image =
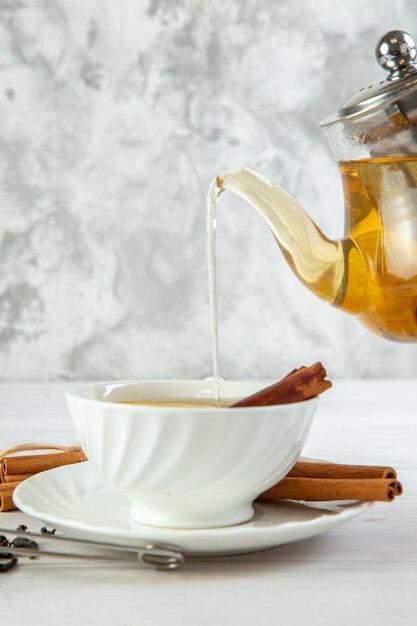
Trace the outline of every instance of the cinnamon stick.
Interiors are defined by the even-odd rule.
[[[30,475],[58,467],[64,465],[85,461],[86,457],[80,448],[65,452],[16,456],[6,456],[1,462],[1,468],[0,473],[2,482],[13,482],[17,480],[24,480],[23,476],[27,477]]]
[[[26,474],[17,474],[7,475],[4,477],[3,484],[7,485],[8,484],[17,482],[21,482],[26,479],[31,477],[35,474],[33,473],[30,473]]]
[[[15,505],[12,498],[14,490],[21,482],[15,482],[13,483],[8,483],[0,486],[0,512],[3,512],[16,509]]]
[[[361,478],[357,479],[341,478],[334,479],[330,478],[325,479],[321,478],[287,477],[260,495],[258,499],[264,501],[273,502],[285,499],[311,501],[355,500],[364,501],[384,501],[388,502],[394,500],[396,496],[402,494],[402,484],[395,480],[382,478]]]
[[[289,477],[326,478],[367,479],[388,478],[393,479],[397,479],[397,473],[394,468],[381,466],[350,465],[344,464],[298,461],[286,476]]]
[[[395,481],[394,482],[394,487],[395,493],[397,496],[402,495],[403,491],[403,488],[401,483],[397,480]]]
[[[231,408],[242,407],[275,405],[293,403],[306,400],[318,395],[330,388],[332,384],[329,380],[325,380],[327,373],[321,362],[318,362],[308,367],[303,366],[291,372],[280,381],[257,392],[231,405]]]

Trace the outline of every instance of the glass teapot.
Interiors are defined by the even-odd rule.
[[[411,36],[403,31],[390,31],[377,44],[376,53],[380,65],[389,72],[387,77],[363,87],[343,103],[337,112],[322,121],[340,168],[345,202],[345,236],[336,242],[327,238],[293,198],[279,186],[250,168],[226,173],[216,179],[218,194],[226,188],[244,198],[258,210],[270,227],[289,265],[301,281],[320,298],[356,316],[368,328],[388,339],[406,342],[417,341],[417,84],[416,45]]]

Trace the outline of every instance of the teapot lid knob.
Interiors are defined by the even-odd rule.
[[[394,80],[407,75],[416,71],[416,67],[414,63],[417,53],[416,43],[410,34],[401,30],[394,30],[388,32],[381,38],[376,47],[375,54],[380,65],[386,70],[390,72],[388,80]]]
[[[385,78],[366,85],[344,101],[336,112],[323,120],[319,125],[326,126],[348,119],[360,126],[363,121],[369,130],[371,123],[368,114],[376,112],[385,113],[388,117],[389,123],[392,127],[391,114],[394,106],[409,113],[401,120],[404,125],[409,125],[408,114],[413,110],[413,115],[417,115],[417,49],[415,40],[407,32],[400,30],[393,30],[386,33],[378,42],[375,51],[378,62],[388,73]],[[374,117],[374,124],[381,124],[381,115]]]

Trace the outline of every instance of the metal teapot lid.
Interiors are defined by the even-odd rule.
[[[417,89],[417,66],[415,62],[417,54],[416,43],[412,37],[406,31],[394,30],[385,34],[378,43],[375,51],[378,62],[389,74],[385,79],[377,81],[363,87],[342,103],[337,112],[327,117],[319,125],[324,126],[343,120],[361,116],[395,103],[400,104],[401,98],[405,95],[409,96],[411,91]]]

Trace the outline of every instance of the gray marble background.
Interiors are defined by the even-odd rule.
[[[354,90],[383,74],[373,57],[374,44],[387,29],[404,28],[417,35],[417,3],[410,0],[181,0],[0,0],[0,210],[1,214],[0,283],[0,378],[6,380],[77,379],[135,377],[205,377],[212,373],[206,260],[205,197],[211,179],[223,171],[249,163],[279,182],[302,203],[330,237],[340,236],[343,228],[343,207],[338,171],[318,122]],[[226,377],[276,377],[297,365],[321,359],[335,377],[417,376],[416,348],[393,344],[372,336],[351,318],[316,299],[292,276],[265,225],[252,209],[225,195],[219,208],[218,245],[221,372]]]

